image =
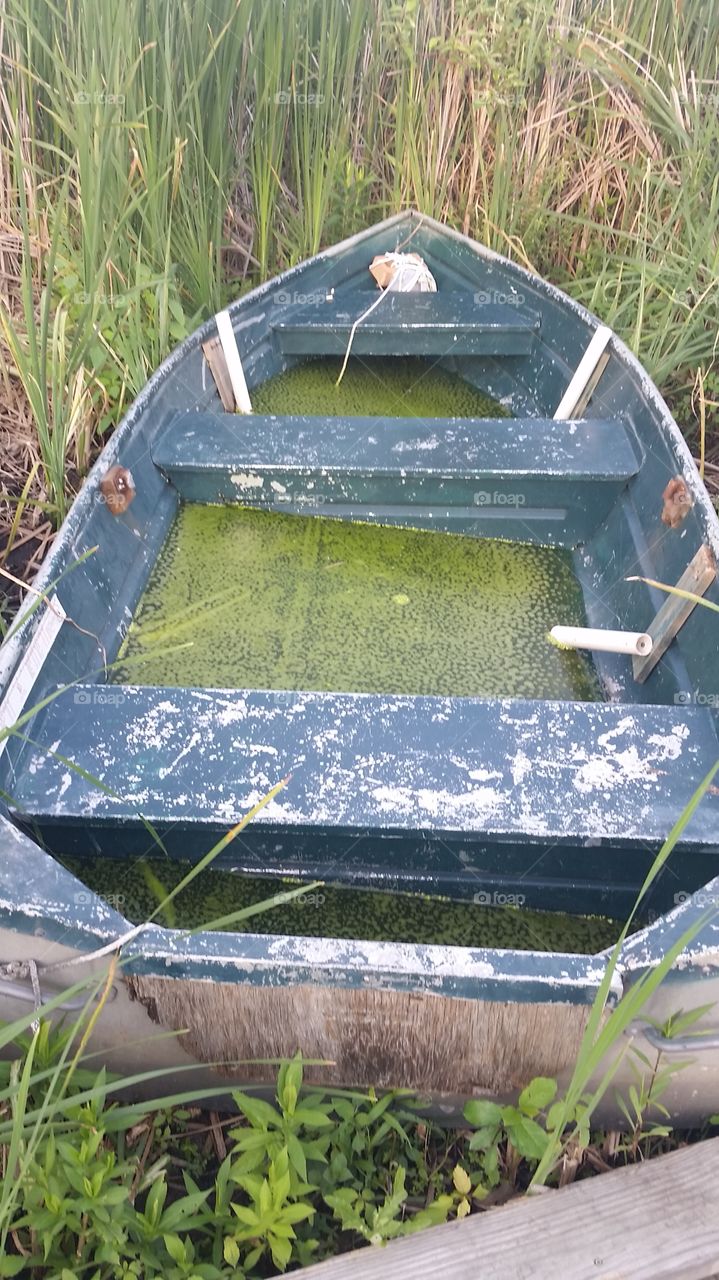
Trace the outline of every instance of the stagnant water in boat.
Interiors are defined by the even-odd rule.
[[[340,385],[335,385],[342,366],[342,359],[324,358],[307,360],[253,388],[251,394],[253,411],[265,414],[305,414],[326,416],[449,417],[501,418],[510,416],[502,405],[463,379],[442,368],[436,361],[415,357],[385,357],[349,361]]]
[[[298,898],[219,927],[227,931],[478,947],[493,947],[531,951],[594,954],[615,943],[623,924],[609,918],[530,910],[509,896],[504,904],[500,895],[494,895],[494,906],[476,902],[459,902],[435,896],[324,886],[306,889]],[[134,923],[144,922],[189,871],[191,865],[159,857],[126,863],[115,858],[63,859],[69,870]],[[197,929],[219,921],[232,914],[297,888],[296,882],[247,876],[213,869],[202,872],[155,922],[182,929]]]
[[[112,676],[116,682],[188,686],[470,696],[509,696],[591,700],[601,696],[593,666],[585,656],[552,647],[546,637],[553,623],[585,624],[582,596],[568,552],[529,545],[236,508],[189,505],[181,509],[154,569]]]

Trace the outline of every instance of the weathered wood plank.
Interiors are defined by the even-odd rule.
[[[357,873],[368,850],[357,849],[358,836],[391,841],[392,875],[417,871],[416,841],[422,838],[421,874],[469,864],[443,848],[433,853],[427,831],[445,841],[460,837],[464,849],[492,834],[530,836],[536,845],[580,840],[582,851],[569,868],[557,849],[557,871],[575,881],[590,866],[594,877],[611,880],[613,850],[584,842],[638,840],[640,849],[664,838],[717,757],[717,739],[708,707],[622,704],[367,694],[303,693],[124,686],[122,701],[115,690],[78,685],[45,708],[35,739],[62,742],[62,752],[78,766],[70,775],[63,761],[33,747],[10,789],[19,814],[34,815],[38,821],[86,822],[87,817],[140,828],[144,849],[147,835],[137,811],[161,825],[192,822],[196,849],[200,822],[220,831],[235,822],[280,778],[292,772],[292,783],[250,826],[241,850],[263,837],[262,858],[269,859],[282,836],[316,842],[304,850],[302,865],[314,873],[342,853],[343,865]],[[712,808],[700,805],[683,837],[685,845],[716,841]],[[473,892],[486,886],[487,856],[484,848],[474,880]],[[373,850],[372,865],[387,870],[386,851]],[[496,866],[509,876],[507,852],[502,844]],[[319,836],[337,841],[334,853],[316,845]],[[100,791],[79,769],[100,778],[108,791]],[[396,836],[410,834],[412,850],[398,847]],[[172,768],[158,769],[158,743]],[[287,875],[289,847],[277,854]],[[621,867],[626,867],[627,851],[616,848]],[[671,747],[671,779],[667,774],[668,743]],[[546,856],[541,871],[547,877],[551,860]],[[632,883],[626,870],[615,883]]]
[[[467,479],[540,477],[545,485],[609,481],[625,483],[638,473],[639,464],[631,433],[622,418],[577,420],[569,424],[549,418],[515,419],[509,432],[506,419],[472,418],[456,419],[434,418],[413,419],[372,416],[245,415],[212,413],[178,413],[151,448],[154,463],[173,477],[177,471],[232,472],[248,469],[260,476],[280,474],[286,482],[310,475],[332,473],[343,479],[359,476],[389,476],[396,480],[407,473]],[[246,500],[255,486],[247,486],[241,496]],[[522,436],[522,450],[517,450],[517,432]]]
[[[127,979],[132,996],[142,1001],[161,1027],[184,1032],[181,1043],[200,1061],[228,1064],[243,1058],[259,1063],[292,1057],[299,1048],[306,1058],[327,1064],[306,1068],[305,1079],[311,1083],[343,1086],[406,1087],[417,1091],[464,1096],[484,1091],[507,1092],[524,1086],[535,1073],[556,1076],[575,1061],[589,1014],[589,1003],[570,1003],[576,992],[567,992],[568,1000],[540,1002],[483,999],[477,985],[474,998],[441,997],[431,977],[426,977],[426,992],[371,988],[354,989],[333,984],[328,973],[325,985],[293,982],[275,987],[234,980],[174,979],[133,972]],[[255,1066],[247,1073],[257,1082],[274,1080],[275,1066]],[[327,957],[327,942],[317,943],[317,959]],[[339,958],[347,944],[335,939],[331,945]],[[521,978],[513,992],[522,995]]]
[[[610,352],[604,351],[598,361],[593,373],[590,377],[582,394],[581,394],[574,407],[572,417],[582,417],[596,389],[610,358]]]
[[[216,385],[224,410],[228,413],[234,413],[236,407],[234,393],[223,349],[219,337],[212,337],[202,344],[202,350],[206,361]]]
[[[646,630],[653,640],[651,653],[633,658],[633,674],[637,683],[643,683],[663,656],[669,646],[696,606],[696,601],[673,595],[669,595]],[[676,585],[677,589],[701,597],[716,579],[716,561],[710,547],[705,544],[700,547]]]
[[[305,1269],[302,1274],[308,1280],[395,1280],[420,1280],[450,1277],[454,1280],[608,1280],[709,1280],[719,1274],[719,1137],[640,1165],[634,1166],[472,1216],[466,1220],[433,1228],[380,1248],[365,1248]]]

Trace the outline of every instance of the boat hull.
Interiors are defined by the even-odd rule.
[[[188,416],[217,415],[217,394],[202,353],[215,323],[209,321],[165,362],[132,407],[95,466],[56,541],[38,583],[78,625],[59,626],[31,676],[28,656],[41,615],[36,611],[0,651],[0,687],[10,691],[24,669],[23,729],[41,748],[13,736],[0,759],[3,789],[13,797],[12,821],[1,821],[0,959],[5,967],[0,1007],[12,1018],[28,999],[28,981],[9,965],[34,959],[48,991],[88,968],[102,978],[114,945],[124,938],[113,1000],[104,1007],[95,1033],[97,1050],[122,1072],[154,1063],[223,1084],[266,1080],[267,1072],[238,1062],[302,1052],[324,1062],[313,1077],[328,1083],[410,1087],[438,1097],[517,1090],[534,1073],[568,1077],[608,958],[242,934],[180,934],[154,925],[140,932],[70,875],[28,832],[57,853],[146,849],[148,822],[162,828],[170,855],[197,857],[291,768],[294,787],[259,815],[242,850],[227,851],[227,867],[342,880],[441,891],[463,897],[524,887],[530,905],[585,911],[628,911],[655,853],[719,754],[706,655],[717,651],[712,614],[698,608],[647,683],[634,683],[627,662],[614,654],[598,659],[598,673],[617,701],[603,704],[415,699],[377,695],[370,712],[358,697],[273,691],[175,690],[105,685],[104,659],[113,660],[182,499],[249,502],[281,511],[277,488],[298,471],[299,430],[329,449],[317,423],[289,424],[282,446],[245,469],[238,447],[184,463],[179,436],[168,449],[168,430]],[[645,373],[618,339],[580,432],[582,451],[571,461],[551,419],[599,322],[534,276],[428,220],[402,214],[248,294],[230,309],[250,388],[317,348],[317,335],[302,314],[308,299],[358,288],[370,259],[412,234],[443,289],[467,287],[481,321],[442,363],[503,403],[521,424],[544,422],[542,441],[514,465],[498,432],[471,476],[452,480],[450,453],[434,469],[416,460],[413,484],[390,468],[385,492],[370,488],[378,468],[337,468],[321,515],[418,524],[424,511],[429,527],[542,543],[572,551],[590,625],[644,629],[665,598],[635,576],[675,583],[698,548],[719,549],[719,527],[679,431]],[[719,841],[716,800],[711,793],[697,810],[645,907],[661,916],[623,946],[609,997],[614,1003],[692,927],[696,932],[643,1012],[661,1023],[680,1009],[712,1003],[719,980],[715,873]],[[719,1108],[719,1059],[711,1036],[688,1054],[693,1060],[670,1094],[674,1119],[694,1121]],[[121,520],[102,501],[101,479],[114,464],[131,470],[138,494]],[[667,480],[678,475],[686,486],[686,519],[674,529],[662,520]],[[487,479],[499,498],[522,491],[525,503],[469,503],[473,485]],[[228,794],[209,762],[241,760]],[[518,324],[481,308],[510,306],[541,321]],[[330,777],[338,800],[320,807],[316,797]],[[657,1053],[646,1026],[635,1028],[637,1047]],[[616,454],[606,444],[606,423],[619,423]],[[309,489],[299,488],[293,510],[307,514]],[[253,477],[248,488],[228,489],[233,473]],[[325,732],[323,750],[312,757],[305,744]],[[347,339],[346,319],[335,326],[336,351]],[[155,748],[178,725],[162,759]],[[708,1011],[697,1024],[706,1032],[715,1028]],[[333,747],[335,720],[348,730]],[[437,332],[421,338],[429,352]]]

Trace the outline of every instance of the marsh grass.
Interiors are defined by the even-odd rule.
[[[72,476],[82,477],[91,459],[90,428],[113,426],[156,365],[209,309],[218,309],[223,299],[223,233],[236,165],[228,125],[236,79],[237,51],[244,36],[248,5],[227,0],[221,6],[129,2],[119,23],[115,3],[73,3],[60,10],[38,0],[8,0],[2,34],[4,80],[2,138],[4,217],[17,233],[16,287],[0,307],[6,356],[29,401],[38,434],[45,492],[60,521],[65,513]]]

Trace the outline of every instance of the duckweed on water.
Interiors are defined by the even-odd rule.
[[[584,917],[541,911],[455,902],[435,896],[337,888],[327,885],[230,927],[228,931],[399,942],[418,942],[448,945],[594,954],[613,944],[621,932],[621,922],[600,917]],[[89,888],[116,904],[133,924],[145,920],[158,907],[158,901],[189,872],[189,865],[159,858],[132,864],[130,869],[113,859],[66,860],[66,864]],[[203,873],[172,902],[172,919],[156,921],[181,929],[193,929],[298,886],[295,881],[250,877],[214,869]]]
[[[287,414],[443,417],[508,417],[503,406],[462,379],[440,367],[435,361],[410,357],[350,360],[340,387],[335,386],[342,364],[342,359],[318,359],[305,362],[252,388],[251,394],[253,411],[264,414]]]
[[[601,695],[590,658],[575,651],[565,653],[548,644],[545,635],[559,616],[568,626],[586,623],[582,599],[568,552],[529,545],[238,508],[191,506],[182,507],[152,574],[113,675],[115,681],[211,687],[239,687],[386,693],[598,699]],[[192,646],[167,653],[185,640]],[[143,659],[124,667],[122,659]]]

